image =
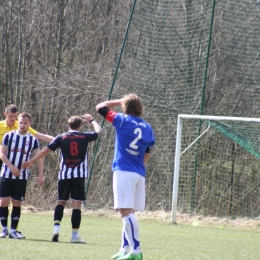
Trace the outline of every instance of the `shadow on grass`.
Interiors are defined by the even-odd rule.
[[[38,242],[49,242],[53,244],[61,244],[59,243],[65,244],[63,243],[68,244],[72,244],[72,243],[64,241],[54,242],[50,240],[42,239],[35,239],[25,238],[27,239],[23,239],[23,241],[27,241]]]
[[[50,240],[42,239],[37,239],[25,238],[27,239],[23,239],[19,241],[24,241],[39,242],[47,242],[51,243],[55,245],[55,244],[59,245],[57,244],[64,244],[77,245],[88,246],[86,245],[91,246],[89,245],[94,246],[100,246],[100,244],[93,243],[89,243],[87,242],[86,244],[76,243],[72,243],[68,241],[62,241],[54,242]]]

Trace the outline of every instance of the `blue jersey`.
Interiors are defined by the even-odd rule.
[[[113,171],[117,170],[135,172],[145,177],[146,172],[144,162],[144,156],[146,152],[147,147],[152,147],[155,142],[153,131],[150,125],[140,117],[133,116],[120,113],[115,113],[114,111],[110,111],[107,115],[108,120],[112,123],[115,128],[116,132],[115,149],[113,162],[112,167]]]

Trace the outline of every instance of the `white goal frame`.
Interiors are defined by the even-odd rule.
[[[173,183],[172,202],[172,206],[171,219],[172,223],[177,223],[176,220],[177,210],[178,192],[179,180],[180,158],[181,154],[183,153],[191,147],[209,128],[208,128],[195,140],[181,153],[181,148],[182,126],[182,120],[185,119],[211,120],[214,121],[235,121],[252,122],[256,122],[260,123],[260,118],[256,118],[234,117],[217,116],[201,115],[196,115],[180,114],[178,115],[177,124],[176,142],[175,153],[175,160],[174,164]]]

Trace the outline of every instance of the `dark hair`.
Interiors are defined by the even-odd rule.
[[[18,115],[18,120],[21,116],[21,118],[28,118],[30,122],[31,120],[31,115],[30,114],[26,112],[23,112]]]
[[[9,112],[14,113],[18,112],[17,106],[13,104],[8,104],[10,105],[6,106],[5,111],[7,114]]]
[[[81,126],[82,122],[83,122],[81,117],[79,116],[71,116],[68,120],[68,124],[70,128],[70,129],[75,130],[79,128]]]
[[[129,115],[133,115],[139,117],[143,114],[144,109],[142,103],[140,99],[137,95],[133,94],[128,94],[123,97],[122,108],[124,113]]]

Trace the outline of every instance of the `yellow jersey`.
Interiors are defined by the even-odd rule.
[[[0,144],[2,144],[2,140],[4,136],[5,133],[19,129],[18,128],[18,122],[16,119],[14,126],[10,128],[6,123],[6,120],[2,120],[1,122],[0,120]],[[34,136],[38,133],[37,131],[30,127],[29,126],[28,132]]]

